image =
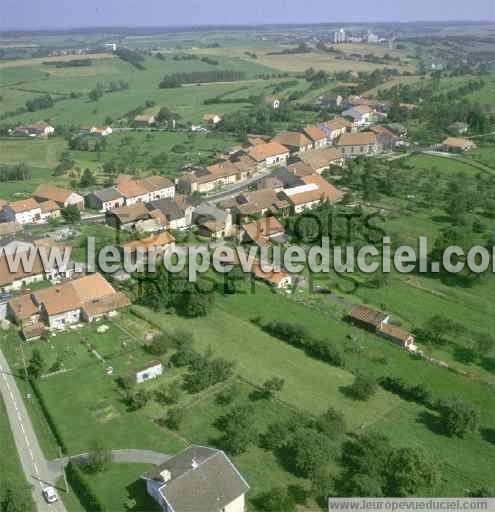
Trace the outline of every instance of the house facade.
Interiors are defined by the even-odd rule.
[[[86,206],[89,208],[95,209],[101,212],[105,212],[125,206],[125,198],[120,192],[113,187],[109,187],[107,188],[89,193],[85,198]]]
[[[370,106],[366,105],[358,105],[345,110],[342,112],[342,116],[352,118],[354,126],[360,128],[370,124],[372,121],[374,110]]]
[[[380,148],[376,134],[372,132],[359,132],[357,133],[351,133],[342,135],[336,143],[336,147],[343,153],[346,158],[351,158],[359,156],[367,156],[376,154],[380,152]]]
[[[75,205],[79,208],[84,208],[84,198],[80,195],[70,190],[63,188],[47,184],[40,184],[32,196],[39,202],[48,201],[54,201],[61,209],[71,205]]]
[[[286,147],[275,141],[264,144],[260,144],[252,148],[248,152],[248,156],[253,159],[259,169],[268,168],[276,166],[285,166],[290,155],[290,151]]]
[[[313,142],[303,133],[296,132],[290,131],[284,131],[274,137],[273,142],[276,142],[287,148],[291,154],[300,154],[313,149]]]
[[[7,222],[15,222],[20,225],[31,224],[39,224],[44,222],[43,219],[40,204],[33,198],[28,198],[28,199],[16,201],[6,204],[0,214],[2,221]]]

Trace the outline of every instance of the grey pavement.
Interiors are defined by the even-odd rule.
[[[42,488],[48,485],[55,486],[55,474],[51,470],[38,442],[32,423],[17,385],[16,380],[3,354],[0,349],[0,393],[4,400],[11,429],[21,465],[27,480],[32,489],[33,498],[38,512],[65,512],[66,508],[61,501],[48,505],[41,494]]]
[[[123,449],[121,450],[112,450],[112,462],[117,463],[136,463],[143,464],[160,465],[169,459],[172,455],[165,454],[158,452],[146,450],[128,449]],[[88,455],[86,452],[78,455],[56,459],[48,463],[51,470],[57,475],[62,476],[62,470],[69,462],[71,460],[83,463],[87,461]]]

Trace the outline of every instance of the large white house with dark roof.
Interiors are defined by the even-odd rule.
[[[248,484],[224,452],[216,449],[191,444],[187,449],[146,473],[141,477],[146,483],[147,492],[160,506],[164,512],[246,512],[245,495],[249,489]]]

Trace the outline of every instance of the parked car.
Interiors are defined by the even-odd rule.
[[[42,493],[47,503],[53,503],[57,501],[58,499],[57,493],[53,487],[49,486],[50,487],[45,487],[42,491]]]

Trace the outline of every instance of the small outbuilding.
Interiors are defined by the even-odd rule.
[[[159,377],[163,374],[164,370],[163,365],[160,361],[152,361],[142,368],[136,371],[135,376],[137,385],[142,383]]]

